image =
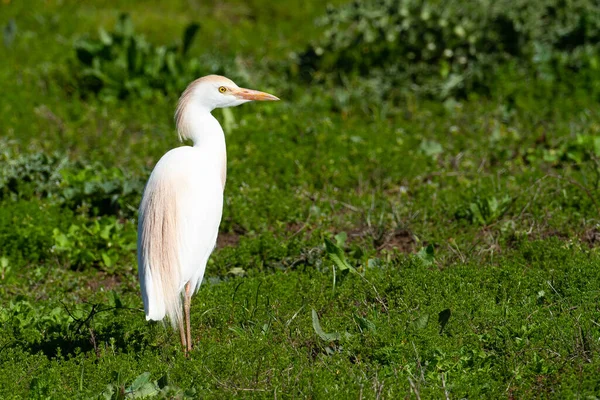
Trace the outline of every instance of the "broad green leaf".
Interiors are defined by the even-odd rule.
[[[156,383],[152,382],[147,382],[131,395],[130,397],[134,398],[138,398],[140,399],[154,396],[160,393],[160,389]]]
[[[353,273],[358,273],[355,268],[348,263],[345,256],[344,251],[327,238],[325,238],[326,251],[330,260],[334,262],[334,264],[341,270],[339,271],[344,271],[348,270]]]
[[[427,327],[429,319],[429,314],[424,314],[412,322],[412,326],[417,329],[423,329]]]
[[[329,333],[325,333],[321,327],[319,319],[317,313],[313,308],[312,310],[312,321],[313,327],[315,331],[320,338],[325,341],[336,341],[340,339],[341,335],[337,332]]]
[[[125,38],[129,38],[133,36],[134,29],[133,27],[133,23],[130,16],[126,13],[121,13],[115,27],[115,32]]]
[[[110,384],[102,391],[102,392],[100,396],[99,395],[99,399],[111,400],[114,397],[115,391],[114,385]]]
[[[99,33],[100,40],[104,45],[109,46],[113,43],[112,37],[109,33],[108,34],[104,28],[100,27],[98,31],[98,35]]]
[[[181,51],[182,55],[186,55],[200,27],[201,26],[197,23],[190,23],[185,29],[183,35],[183,41]]]
[[[417,257],[421,259],[425,264],[430,265],[435,261],[434,250],[434,246],[430,243],[427,247],[423,247],[417,254]]]
[[[227,272],[230,274],[237,276],[242,276],[246,275],[246,271],[242,268],[240,267],[233,267]]]
[[[425,155],[432,157],[434,157],[443,152],[443,148],[441,144],[435,141],[429,140],[425,140],[421,142],[420,149]]]
[[[376,325],[375,327],[374,323],[363,317],[356,315],[354,317],[355,320],[363,331],[367,330],[369,331],[373,331],[373,333],[376,329]]]
[[[102,260],[105,266],[109,267],[113,266],[114,263],[110,256],[105,252],[104,252],[101,254]]]
[[[347,233],[345,232],[341,232],[334,236],[336,241],[336,245],[341,248],[344,248],[347,238]]]
[[[128,388],[126,388],[127,397],[134,398],[142,398],[155,395],[159,393],[159,389],[157,385],[150,381],[150,372],[145,372],[138,376]]]

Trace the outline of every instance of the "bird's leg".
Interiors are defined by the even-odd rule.
[[[180,319],[179,322],[179,327],[180,337],[181,343],[185,353],[187,354],[186,338],[184,328],[184,323],[183,319]]]
[[[187,345],[187,352],[190,352],[192,348],[191,333],[190,323],[191,301],[191,286],[189,282],[188,282],[185,287],[184,308],[184,312],[186,321]]]

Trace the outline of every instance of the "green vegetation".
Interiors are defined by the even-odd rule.
[[[486,7],[487,1],[438,8],[438,2],[377,0],[344,4],[252,1],[210,2],[181,1],[145,3],[132,1],[56,2],[0,1],[2,95],[0,99],[0,399],[123,399],[146,396],[158,398],[595,398],[600,392],[597,376],[600,366],[600,113],[597,66],[598,8],[588,1],[563,2],[544,0]],[[138,287],[135,254],[137,205],[150,170],[165,151],[178,145],[172,117],[181,86],[195,74],[222,72],[242,85],[277,94],[283,101],[214,112],[227,133],[228,178],[219,244],[208,266],[206,280],[192,302],[194,350],[186,359],[170,326],[145,321]],[[464,66],[455,56],[446,59],[440,42],[468,58]],[[422,52],[413,63],[407,55],[416,48]],[[431,41],[441,53],[427,53]],[[518,32],[517,43],[503,35]]]
[[[365,0],[330,8],[320,23],[327,28],[322,37],[298,56],[300,71],[305,75],[319,79],[360,77],[359,82],[366,80],[385,81],[384,88],[387,96],[409,91],[425,94],[443,99],[449,96],[464,96],[474,92],[492,93],[505,74],[521,77],[533,77],[545,83],[590,86],[598,90],[598,44],[600,37],[600,9],[594,0],[559,1],[555,0],[483,0],[471,2],[460,2],[412,0]],[[397,84],[404,84],[404,91],[397,88]]]
[[[105,97],[115,97],[121,99],[133,94],[143,99],[150,98],[154,89],[166,92],[183,91],[187,84],[201,73],[197,58],[187,58],[188,50],[199,28],[199,24],[190,24],[185,30],[181,46],[162,46],[156,47],[144,40],[143,36],[135,35],[132,21],[128,14],[121,14],[115,27],[115,31],[110,33],[101,28],[98,40],[83,39],[77,42],[75,46],[78,63],[73,66],[72,73],[78,78],[74,85],[83,92],[101,93]]]

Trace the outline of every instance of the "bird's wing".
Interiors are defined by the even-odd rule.
[[[219,163],[212,159],[214,155],[201,154],[197,149],[189,147],[180,147],[169,152],[163,156],[154,169],[146,186],[140,208],[138,228],[138,271],[147,319],[160,320],[167,314],[174,325],[181,319],[181,301],[180,294],[185,284],[189,281],[195,289],[203,276],[208,258],[214,247],[222,214],[223,197]]]
[[[181,286],[190,281],[193,291],[197,289],[202,280],[208,259],[214,249],[218,234],[218,229],[221,221],[223,204],[223,187],[221,183],[220,167],[216,168],[215,163],[201,162],[196,171],[204,171],[201,177],[196,176],[190,177],[185,185],[186,189],[186,195],[180,198],[179,207],[181,211],[180,220],[182,236],[181,241]]]

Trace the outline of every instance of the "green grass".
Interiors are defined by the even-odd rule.
[[[339,88],[291,81],[281,66],[319,34],[312,20],[324,12],[326,4],[295,2],[285,6],[259,0],[248,2],[165,2],[155,6],[122,0],[116,2],[96,1],[80,7],[76,2],[0,2],[0,27],[15,20],[18,32],[9,48],[0,44],[0,80],[4,83],[0,109],[0,398],[119,398],[126,394],[159,391],[162,398],[593,398],[599,392],[600,344],[600,209],[600,106],[585,91],[553,93],[533,82],[505,79],[494,97],[442,103],[411,97],[393,101],[371,100],[360,87]],[[220,244],[209,263],[206,280],[192,301],[192,334],[195,346],[188,359],[181,351],[177,334],[163,324],[145,322],[135,264],[136,211],[143,184],[160,155],[178,144],[172,117],[178,92],[145,102],[134,98],[114,102],[78,97],[64,88],[75,39],[102,26],[110,30],[121,11],[130,11],[137,30],[157,45],[175,42],[188,22],[199,20],[202,27],[191,56],[210,55],[236,61],[232,74],[241,84],[274,93],[284,100],[274,104],[251,104],[215,114],[225,127],[228,147],[228,178]],[[345,262],[335,263],[324,242],[329,238],[341,248]]]

